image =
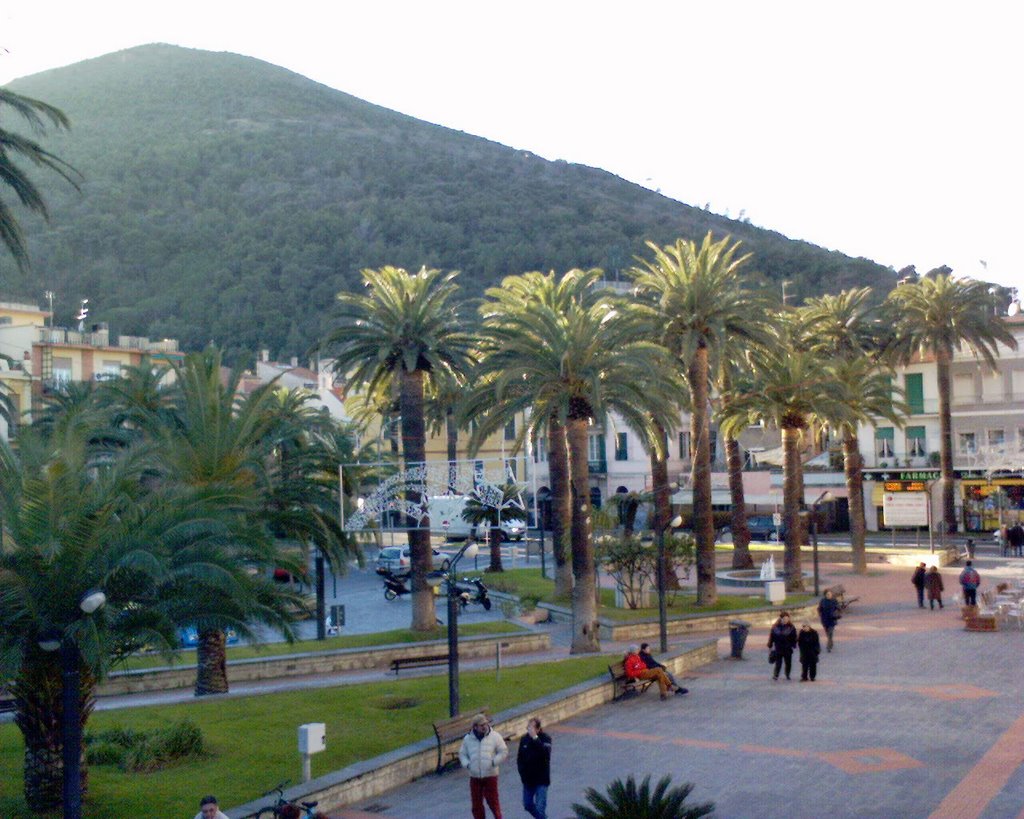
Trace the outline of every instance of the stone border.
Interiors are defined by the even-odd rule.
[[[318,809],[328,812],[370,799],[432,772],[436,769],[437,741],[431,737],[370,759],[358,762],[285,791],[285,798],[292,800],[318,800]],[[606,672],[601,676],[492,716],[492,724],[501,734],[519,736],[528,716],[538,716],[546,724],[555,724],[583,712],[612,701],[615,690]],[[717,640],[709,640],[697,646],[666,657],[663,661],[673,674],[678,675],[718,660]],[[230,819],[239,819],[255,812],[269,800],[262,798],[226,811]],[[455,741],[444,746],[444,752],[457,750],[461,741]],[[510,759],[514,754],[514,749],[510,749]]]
[[[230,684],[245,682],[388,667],[395,657],[424,656],[447,652],[447,640],[436,640],[427,642],[390,644],[378,646],[350,648],[228,661],[227,670]],[[195,683],[195,665],[182,665],[159,668],[113,672],[98,687],[97,695],[104,696],[191,688]],[[460,657],[466,659],[493,657],[499,642],[504,653],[517,654],[547,651],[551,645],[549,632],[529,631],[470,636],[459,638]]]
[[[680,635],[717,631],[722,632],[727,631],[731,620],[742,620],[755,627],[773,625],[782,610],[788,611],[794,621],[817,618],[817,601],[793,607],[779,606],[718,612],[710,614],[696,613],[670,617],[667,621],[667,634]],[[602,638],[617,642],[625,642],[657,637],[659,633],[659,623],[657,619],[648,619],[631,622],[625,622],[599,619]],[[572,609],[539,602],[538,607],[549,611],[551,618],[558,622],[572,622]]]

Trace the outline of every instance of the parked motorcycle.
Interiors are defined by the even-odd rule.
[[[382,578],[384,586],[384,596],[386,600],[393,600],[402,595],[409,594],[411,590],[406,584],[405,578],[400,578],[389,571],[377,570]]]
[[[460,581],[456,582],[456,589],[461,608],[465,610],[469,603],[478,603],[482,605],[484,609],[489,611],[492,606],[492,602],[489,597],[487,588],[480,577],[475,578],[464,578]]]

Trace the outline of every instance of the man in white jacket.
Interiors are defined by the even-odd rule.
[[[471,731],[463,739],[459,754],[461,765],[469,771],[472,812],[473,819],[485,819],[484,799],[487,802],[495,819],[502,819],[498,788],[499,765],[508,757],[508,750],[504,740],[500,733],[493,731],[485,715],[479,714],[473,718]]]

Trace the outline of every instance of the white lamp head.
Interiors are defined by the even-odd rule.
[[[87,592],[82,598],[80,602],[80,608],[87,615],[92,614],[104,605],[107,599],[105,594],[102,590],[94,589]]]
[[[676,515],[670,522],[669,526],[673,529],[678,527],[682,525],[683,520],[681,515]]]
[[[467,546],[463,554],[463,556],[471,559],[476,557],[479,553],[479,543],[474,542]]]

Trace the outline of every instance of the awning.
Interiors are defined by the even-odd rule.
[[[927,429],[923,426],[915,426],[911,427],[906,427],[906,439],[925,439],[926,437],[925,430]]]
[[[890,440],[894,440],[894,427],[875,428],[875,439],[880,440],[885,439]]]

